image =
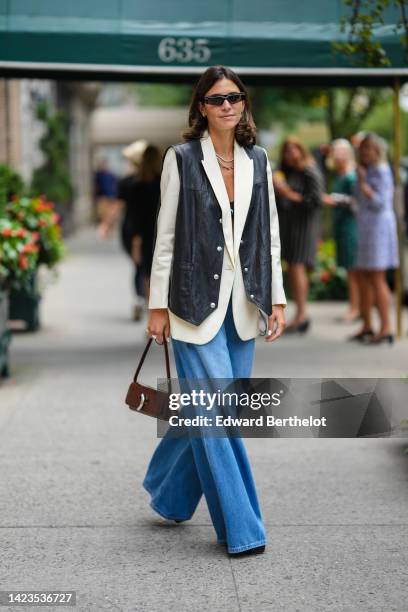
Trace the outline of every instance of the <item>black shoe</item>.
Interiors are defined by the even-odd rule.
[[[362,331],[348,338],[349,341],[358,341],[363,342],[367,339],[373,336],[374,336],[374,334],[373,330],[369,329],[369,330]]]
[[[393,334],[385,334],[376,339],[371,338],[369,339],[364,340],[364,344],[369,345],[375,345],[379,344],[383,342],[388,342],[389,344],[393,344],[394,338]]]
[[[297,325],[297,330],[299,333],[303,333],[307,331],[310,325],[310,319],[306,319]]]
[[[177,520],[179,519],[175,519],[176,524],[177,523],[180,523],[184,521],[183,519]]]
[[[228,553],[229,556],[234,557],[249,555],[254,554],[260,554],[264,552],[265,550],[265,545],[263,545],[258,547],[252,548],[235,553],[229,552]]]
[[[292,325],[290,325],[284,329],[284,334],[302,333],[306,332],[310,325],[310,319],[306,319],[300,323],[296,325],[290,324]]]

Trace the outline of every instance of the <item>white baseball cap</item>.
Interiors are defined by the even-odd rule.
[[[123,149],[122,152],[123,156],[133,163],[137,165],[141,163],[141,159],[144,152],[148,144],[147,140],[142,139],[135,141]]]

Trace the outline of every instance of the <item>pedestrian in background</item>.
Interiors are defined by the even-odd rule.
[[[120,234],[123,248],[132,260],[134,267],[133,281],[136,299],[132,318],[137,321],[142,318],[144,309],[149,298],[149,286],[153,252],[154,232],[160,196],[161,150],[154,145],[149,144],[144,140],[138,140],[124,149],[123,154],[132,166],[132,172],[121,179],[118,185],[118,206],[111,208],[111,213],[107,215],[99,230],[99,235],[104,238],[109,234],[116,222],[118,216],[123,208]]]
[[[354,322],[360,317],[360,308],[359,287],[357,273],[354,268],[357,250],[357,235],[356,204],[353,196],[357,179],[355,168],[355,158],[352,144],[346,139],[340,138],[332,141],[328,164],[334,171],[336,175],[332,188],[332,193],[323,195],[324,204],[333,207],[333,224],[336,249],[336,265],[343,268],[347,271],[348,292],[349,300],[348,310],[340,319],[345,322]]]
[[[132,143],[122,151],[123,155],[128,161],[131,167],[131,173],[119,180],[118,189],[118,198],[123,207],[122,217],[120,230],[121,242],[124,250],[132,260],[133,268],[133,283],[135,300],[135,304],[133,310],[133,319],[137,321],[141,320],[146,302],[146,281],[141,262],[141,238],[137,231],[139,224],[138,218],[141,213],[142,202],[137,197],[137,185],[140,178],[140,168],[143,154],[148,144],[146,140],[141,139]]]
[[[97,166],[94,176],[94,191],[95,211],[96,219],[103,222],[111,213],[112,204],[113,206],[116,201],[117,191],[117,176],[110,170],[109,165],[106,159],[100,159]]]
[[[290,324],[285,328],[285,333],[304,332],[309,328],[310,320],[306,315],[306,308],[309,286],[308,271],[315,266],[318,241],[320,234],[320,221],[324,183],[322,175],[312,157],[298,138],[291,136],[286,139],[282,145],[278,170],[274,174],[274,187],[276,188],[282,250],[282,257],[288,264],[288,277],[293,298],[296,305],[296,313]]]
[[[359,145],[359,165],[357,170],[358,180],[356,188],[356,196],[358,203],[357,221],[358,243],[355,267],[358,271],[358,279],[360,287],[361,310],[363,317],[363,327],[352,339],[363,341],[370,344],[378,344],[382,342],[393,342],[394,337],[390,329],[390,306],[391,294],[386,278],[386,269],[396,269],[399,265],[398,243],[396,221],[393,203],[394,191],[394,183],[392,173],[386,158],[386,146],[384,141],[374,133],[367,133]],[[371,317],[373,302],[373,295],[380,318],[380,328],[377,333],[373,332]]]
[[[160,200],[160,182],[162,157],[161,150],[154,145],[147,145],[142,154],[137,180],[132,187],[132,196],[134,213],[130,218],[130,222],[132,238],[132,256],[137,263],[143,277],[146,304],[149,298],[150,279],[153,255],[155,226]]]

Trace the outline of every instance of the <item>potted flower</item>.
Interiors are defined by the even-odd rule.
[[[44,264],[51,268],[64,257],[65,250],[61,235],[61,228],[59,224],[59,215],[55,212],[53,203],[48,201],[43,195],[39,197],[14,197],[5,207],[5,212],[8,218],[20,224],[28,232],[32,235],[38,247],[38,255],[35,266],[27,276],[24,285],[18,287],[14,285],[10,292],[10,306],[9,315],[10,319],[19,319],[24,321],[31,332],[39,328],[39,304],[41,297],[37,287],[37,273],[39,264]]]
[[[11,335],[7,325],[9,313],[9,292],[15,287],[23,287],[36,267],[39,249],[35,235],[27,230],[16,221],[6,218],[2,212],[0,219],[0,377],[5,377],[9,374],[8,359],[8,351]]]
[[[317,264],[312,272],[310,276],[310,283],[309,298],[311,301],[320,300],[342,300],[347,299],[347,274],[344,268],[336,266],[336,258],[335,243],[333,239],[319,241],[317,255]]]
[[[316,264],[312,271],[308,271],[309,283],[309,289],[308,298],[310,301],[331,300],[347,300],[347,274],[346,270],[336,265],[335,250],[335,243],[333,239],[319,240],[316,259]],[[291,289],[289,282],[286,262],[282,261],[282,268],[286,295],[290,299],[292,298]]]
[[[61,236],[60,216],[55,211],[54,203],[48,201],[45,196],[33,197],[14,197],[5,207],[5,213],[9,218],[14,219],[20,223],[28,230],[34,233],[38,240],[39,244],[39,253],[38,264],[44,264],[51,268],[62,259],[65,253],[65,248]]]

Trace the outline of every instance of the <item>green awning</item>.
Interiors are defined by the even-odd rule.
[[[374,79],[385,82],[398,75],[404,80],[408,77],[408,68],[399,34],[395,32],[396,13],[389,9],[385,23],[375,28],[375,37],[383,44],[392,63],[391,68],[364,70],[353,67],[346,58],[332,53],[331,42],[342,38],[339,28],[339,21],[344,9],[342,0],[208,0],[152,0],[148,1],[134,0],[0,0],[0,73],[66,75],[132,78],[151,80],[191,79],[209,65],[222,64],[235,68],[240,74],[264,80],[300,78],[346,78]]]

